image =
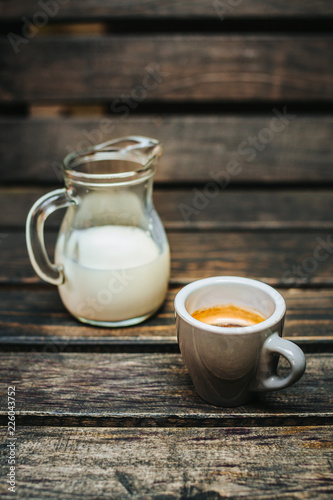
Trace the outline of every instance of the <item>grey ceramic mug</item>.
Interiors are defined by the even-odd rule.
[[[279,390],[292,385],[303,375],[306,365],[305,357],[302,350],[295,344],[282,338],[286,307],[284,299],[275,289],[264,283],[251,279],[236,277],[213,277],[191,283],[179,291],[175,299],[175,306],[177,335],[181,353],[196,389],[201,398],[214,405],[230,407],[242,405],[250,400],[256,393]],[[244,327],[224,327],[208,325],[190,316],[196,310],[222,304],[229,304],[256,309],[267,319],[261,323]],[[285,377],[280,377],[276,371],[280,354],[291,364],[289,374]]]

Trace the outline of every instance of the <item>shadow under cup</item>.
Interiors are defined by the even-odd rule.
[[[261,282],[245,278],[227,277],[218,277],[200,280],[184,287],[177,295],[175,301],[177,332],[180,350],[198,394],[207,402],[220,406],[237,406],[245,403],[252,399],[256,392],[270,390],[261,381],[268,378],[272,375],[278,377],[276,373],[279,355],[270,355],[263,359],[262,353],[265,342],[272,334],[281,337],[286,309],[283,297],[273,288]],[[200,309],[230,304],[244,308],[255,309],[266,319],[260,323],[244,327],[224,327],[209,325],[193,318],[191,314]],[[283,339],[279,340],[284,343],[293,344]]]

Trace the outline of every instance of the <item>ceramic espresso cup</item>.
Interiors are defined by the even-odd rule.
[[[251,400],[256,393],[273,391],[285,388],[293,384],[303,375],[306,365],[305,357],[302,350],[295,344],[282,338],[286,307],[284,299],[275,289],[260,281],[238,277],[212,277],[191,283],[179,291],[175,299],[175,306],[177,335],[181,353],[195,387],[200,397],[211,404],[228,407],[239,406]],[[243,308],[248,308],[258,311],[265,319],[261,322],[250,326],[232,327],[213,326],[193,318],[191,314],[198,310],[217,306],[230,304]],[[290,363],[289,375],[282,377],[276,372],[280,354]]]

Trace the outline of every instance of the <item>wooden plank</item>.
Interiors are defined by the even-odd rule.
[[[157,138],[165,149],[156,176],[157,182],[201,182],[212,181],[213,174],[229,173],[231,184],[263,182],[297,183],[333,182],[333,150],[332,146],[333,126],[333,115],[297,114],[286,126],[280,121],[281,131],[274,133],[270,142],[264,145],[260,138],[266,140],[264,129],[274,127],[275,115],[272,111],[266,114],[252,115],[212,115],[170,116],[164,115],[130,116],[123,120],[116,114],[97,117],[46,119],[30,119],[7,117],[0,118],[0,135],[2,139],[0,149],[0,182],[57,182],[61,176],[60,164],[64,156],[70,152],[106,141],[113,137],[139,134]],[[234,174],[226,167],[233,162],[241,167]],[[253,138],[259,138],[256,148],[249,145]],[[293,114],[292,108],[286,106],[287,114]],[[284,105],[275,107],[282,114]]]
[[[18,455],[17,483],[21,498],[71,499],[78,496],[82,499],[95,498],[98,490],[98,498],[127,499],[134,498],[202,498],[209,499],[235,498],[260,499],[275,498],[330,499],[333,493],[331,460],[332,454],[332,428],[328,426],[319,427],[234,428],[204,429],[143,429],[68,428],[50,427],[45,428],[23,427],[18,429],[16,448]],[[5,452],[0,458],[3,472],[0,486],[1,498],[12,498],[13,494],[7,490],[6,477],[8,466]],[[1,440],[6,445],[6,428],[0,428]]]
[[[122,117],[126,116],[143,101],[155,100],[168,101],[225,101],[243,102],[251,100],[264,101],[308,100],[323,101],[333,98],[333,78],[331,60],[333,48],[333,38],[329,35],[246,35],[241,36],[235,35],[212,35],[207,37],[198,35],[115,36],[85,37],[39,37],[22,44],[4,39],[0,42],[0,63],[3,73],[0,95],[0,100],[5,102],[48,101],[113,100],[112,107]]]
[[[215,18],[219,14],[228,18],[238,18],[249,17],[264,18],[277,17],[281,18],[298,17],[325,17],[333,13],[333,8],[331,2],[323,0],[318,0],[314,3],[309,0],[295,0],[291,2],[287,0],[257,0],[216,2],[197,0],[184,0],[180,2],[176,0],[147,0],[142,3],[132,0],[112,0],[87,0],[83,3],[77,0],[65,2],[50,5],[48,13],[47,6],[53,2],[44,2],[44,9],[37,0],[17,0],[13,2],[0,2],[0,15],[2,21],[16,20],[22,16],[33,16],[36,12],[45,11],[49,14],[50,20],[56,19],[57,21],[68,20],[76,21],[83,20],[102,19],[106,20],[121,19],[146,18],[155,20],[169,18],[186,20],[191,19]]]
[[[262,233],[260,229],[256,231],[235,233],[226,231],[184,232],[169,231],[168,235],[171,248],[172,259],[171,268],[171,284],[182,284],[205,277],[217,275],[226,275],[247,276],[265,281],[275,286],[282,285],[287,287],[317,285],[332,285],[332,234],[328,231],[320,230],[311,232],[303,231],[286,232],[282,231],[266,231]],[[34,272],[28,258],[23,231],[7,233],[7,237],[2,239],[0,249],[1,254],[0,267],[0,283],[6,284],[21,283],[37,283],[41,282]],[[55,234],[48,234],[48,247],[51,251],[54,246]]]
[[[207,426],[320,425],[333,423],[333,379],[328,375],[332,372],[333,356],[329,354],[307,354],[307,371],[300,381],[283,391],[258,395],[256,400],[245,406],[234,408],[222,408],[213,406],[201,400],[195,391],[180,354],[114,353],[26,353],[0,353],[0,371],[3,388],[14,385],[18,388],[16,409],[17,425],[64,425],[147,427],[154,426]],[[0,401],[0,424],[6,426],[8,417],[5,397]]]
[[[51,352],[61,352],[75,350],[93,350],[97,352],[108,350],[135,351],[155,349],[172,350],[176,352],[177,348],[173,301],[180,287],[170,287],[164,306],[156,315],[136,327],[106,329],[88,326],[78,322],[66,311],[55,288],[50,286],[30,287],[7,289],[0,289],[0,341],[1,349],[28,349],[33,347]],[[324,350],[333,345],[333,290],[282,289],[281,292],[287,302],[287,314],[284,333],[285,337],[293,340],[306,349],[313,348]]]
[[[160,189],[155,186],[154,195],[154,202],[157,210],[167,229],[198,229],[207,231],[213,229],[257,229],[259,224],[261,229],[273,230],[290,229],[333,229],[332,212],[333,214],[333,190],[327,190],[259,190],[246,189],[236,190],[228,188],[224,189],[216,184],[214,193],[211,185],[209,191],[204,185],[195,188],[179,189]],[[9,188],[0,188],[0,214],[4,214],[0,220],[1,231],[5,232],[7,228],[20,228],[24,227],[27,214],[30,208],[38,198],[53,188],[39,188],[11,187]],[[47,223],[47,228],[58,228],[65,212],[61,210],[52,216]],[[195,207],[207,205],[201,211]]]

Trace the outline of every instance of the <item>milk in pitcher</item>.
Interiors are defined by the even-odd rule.
[[[56,261],[62,264],[65,276],[65,283],[59,286],[59,292],[62,300],[73,315],[84,321],[85,318],[99,323],[120,322],[129,318],[136,318],[150,315],[159,308],[165,297],[169,276],[169,248],[167,244],[160,250],[148,232],[138,227],[130,226],[116,226],[107,225],[85,229],[73,230],[65,246],[63,240],[59,238],[56,250]]]

